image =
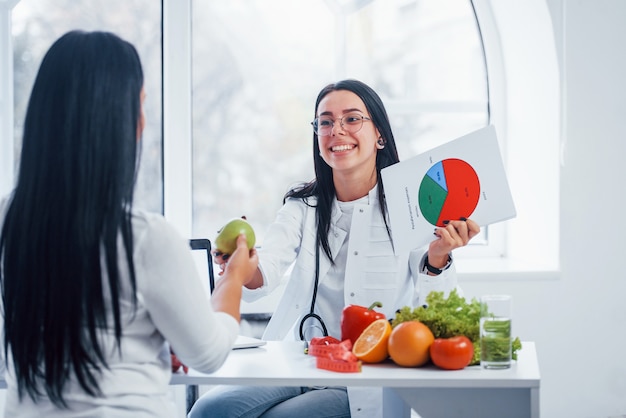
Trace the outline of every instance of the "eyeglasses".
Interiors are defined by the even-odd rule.
[[[342,118],[335,120],[328,116],[322,116],[314,119],[311,123],[315,133],[319,136],[326,136],[330,135],[336,121],[339,121],[341,127],[346,131],[350,133],[357,133],[362,127],[364,121],[371,121],[370,118],[357,114],[346,114]]]

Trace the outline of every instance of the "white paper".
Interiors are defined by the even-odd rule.
[[[437,237],[432,234],[436,226],[443,226],[443,220],[457,220],[462,217],[470,218],[482,226],[510,219],[517,216],[503,164],[494,127],[491,125],[461,137],[409,159],[385,168],[381,172],[396,253],[406,251],[424,246]]]

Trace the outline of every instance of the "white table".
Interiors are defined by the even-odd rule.
[[[190,369],[188,376],[178,372],[171,379],[171,385],[230,385],[279,386],[345,386],[382,387],[384,392],[383,408],[385,417],[410,418],[410,408],[415,409],[423,418],[520,417],[539,417],[539,401],[540,375],[534,342],[523,342],[523,348],[518,354],[518,359],[509,370],[485,370],[476,365],[457,371],[446,371],[430,366],[418,368],[403,368],[388,362],[372,365],[363,365],[361,373],[339,373],[317,369],[314,358],[303,353],[302,342],[269,342],[265,347],[233,351],[220,369],[212,374],[203,374]]]

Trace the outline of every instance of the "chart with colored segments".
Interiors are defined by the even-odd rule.
[[[470,164],[460,159],[450,158],[438,162],[431,167],[421,181],[418,194],[418,201],[419,207],[424,217],[430,224],[443,227],[445,220],[454,220],[462,218],[470,218],[479,201],[480,193],[480,182],[476,173]]]
[[[439,236],[433,233],[433,229],[444,227],[447,220],[472,219],[481,227],[516,217],[516,212],[499,148],[495,127],[490,125],[455,139],[408,159],[382,169],[381,174],[390,222],[390,227],[396,254],[401,254],[424,246]]]

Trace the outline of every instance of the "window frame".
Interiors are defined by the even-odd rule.
[[[192,228],[192,99],[191,54],[191,0],[162,0],[163,20],[163,61],[163,176],[164,215],[184,236],[191,237]]]
[[[460,280],[509,279],[534,276],[551,280],[559,277],[559,228],[558,224],[559,192],[560,90],[558,64],[549,10],[544,0],[529,0],[521,5],[511,1],[491,0],[473,0],[483,42],[487,65],[491,122],[496,128],[506,169],[509,175],[518,214],[516,220],[490,225],[489,245],[464,247],[455,251],[455,258]],[[177,55],[183,59],[170,60],[176,55],[168,51],[179,48],[177,52],[190,50],[191,36],[191,0],[180,1],[164,0],[164,14],[170,14],[164,21],[164,82],[164,103],[176,103],[175,96],[183,103],[171,113],[164,109],[164,124],[171,128],[164,131],[164,154],[165,216],[179,228],[183,234],[190,235],[192,214],[191,181],[191,135],[180,135],[191,130],[190,88],[191,56]],[[546,214],[541,212],[526,201],[534,193],[546,202],[549,209]],[[541,166],[527,174],[524,161],[536,159],[537,150],[541,150]],[[543,130],[538,135],[525,121],[530,118]],[[524,58],[535,64],[529,69],[518,65]],[[189,110],[189,114],[179,111],[183,108]],[[532,20],[534,25],[523,25]],[[516,95],[523,91],[522,98]]]
[[[498,0],[473,0],[483,39],[487,64],[491,119],[497,130],[502,152],[518,213],[517,219],[490,226],[490,242],[496,235],[505,251],[464,248],[457,250],[456,264],[461,281],[468,280],[536,278],[552,280],[560,277],[559,230],[559,165],[562,142],[560,73],[550,12],[545,0],[528,0],[522,3]],[[191,6],[191,0],[163,0],[163,158],[164,216],[185,236],[190,236],[192,219],[192,175]],[[13,89],[11,29],[11,10],[18,0],[0,0],[0,49],[4,58],[0,67],[0,136],[0,192],[4,195],[11,190],[14,180],[13,141]],[[547,202],[543,207],[534,201]],[[501,233],[491,234],[499,228]]]
[[[457,257],[457,267],[461,281],[508,280],[530,279],[543,280],[560,279],[559,222],[559,168],[562,137],[561,128],[561,78],[551,17],[546,0],[530,0],[523,2],[492,0],[473,0],[482,36],[489,74],[490,106],[492,122],[496,127],[502,154],[518,215],[515,219],[489,227],[501,228],[504,252],[500,254],[489,253],[474,254],[470,257]],[[463,248],[455,251],[461,255],[470,248]]]

